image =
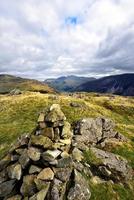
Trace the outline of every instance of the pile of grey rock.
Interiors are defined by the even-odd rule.
[[[47,114],[41,113],[38,119],[38,125],[36,129],[32,134],[28,135],[24,135],[20,138],[19,138],[17,143],[11,148],[9,153],[0,161],[0,199],[11,200],[17,200],[26,199],[35,200],[33,199],[42,200],[46,199],[51,200],[61,200],[65,198],[69,200],[76,199],[90,199],[90,191],[87,183],[85,179],[78,170],[74,168],[73,159],[71,149],[71,144],[73,133],[72,133],[70,124],[66,120],[65,116],[57,104],[53,104],[50,108]]]
[[[113,131],[114,125],[110,120],[101,118],[93,119],[84,119],[77,122],[73,131],[71,130],[71,126],[67,120],[59,105],[57,104],[53,104],[45,115],[43,112],[39,115],[37,128],[29,135],[24,135],[18,139],[17,143],[14,144],[7,155],[0,161],[0,200],[45,200],[89,200],[91,196],[91,193],[87,178],[93,178],[98,177],[100,178],[95,180],[107,181],[111,180],[114,182],[126,182],[132,178],[132,170],[129,166],[126,160],[122,159],[120,156],[110,153],[98,148],[98,144],[104,144],[101,146],[105,146],[106,141],[115,138],[120,141],[127,141],[121,134]],[[101,162],[96,164],[92,163],[90,164],[86,162],[84,155],[86,150],[90,150]]]

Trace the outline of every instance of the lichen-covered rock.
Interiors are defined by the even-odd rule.
[[[15,189],[16,180],[10,180],[5,182],[4,182],[0,184],[0,198],[5,197],[10,194],[11,195],[13,191],[14,187]]]
[[[47,194],[48,190],[43,189],[41,190],[37,193],[28,199],[31,200],[44,200]]]
[[[39,149],[33,147],[29,147],[27,152],[30,159],[34,161],[38,161],[40,158],[41,153]]]
[[[54,138],[54,131],[52,127],[47,127],[43,129],[42,128],[41,135],[42,135],[47,137],[51,139],[52,141]]]
[[[28,166],[30,162],[30,158],[29,158],[27,149],[24,149],[24,150],[19,159],[19,163],[20,163],[23,169],[24,169]]]
[[[43,147],[44,149],[51,148],[53,144],[53,142],[47,137],[41,135],[37,136],[36,135],[32,135],[31,138],[30,143],[33,145]]]
[[[55,175],[55,177],[63,182],[69,181],[69,179],[71,175],[72,171],[72,168],[53,168]]]
[[[67,138],[71,138],[73,134],[71,130],[71,126],[69,122],[65,121],[64,124],[62,131],[62,132],[61,136],[66,139]]]
[[[73,185],[69,191],[67,198],[69,200],[89,200],[91,196],[91,194],[88,183],[87,182],[83,176],[76,170],[74,170],[74,187]]]
[[[91,150],[95,155],[97,158],[101,160],[101,163],[99,167],[99,171],[106,177],[108,177],[113,180],[120,181],[124,182],[132,178],[132,170],[130,166],[128,164],[127,160],[124,159],[119,156],[112,153],[101,150],[94,147],[92,147]]]
[[[36,186],[39,191],[43,189],[48,191],[50,186],[50,182],[48,181],[43,180],[35,178],[34,181],[36,185]]]
[[[9,178],[14,179],[20,180],[22,175],[22,168],[20,164],[19,163],[15,163],[17,164],[14,164],[8,167],[7,169]]]
[[[49,162],[54,161],[61,153],[61,151],[57,149],[55,150],[49,150],[45,151],[42,155],[43,159]]]
[[[43,169],[39,167],[34,165],[31,165],[29,169],[29,174],[39,173],[39,172]]]
[[[71,167],[73,163],[72,158],[70,156],[66,158],[62,158],[58,160],[58,164],[55,166],[59,168]]]
[[[11,155],[9,154],[5,156],[0,162],[0,171],[6,167],[8,166],[8,165],[11,161]]]
[[[27,175],[23,177],[23,181],[22,185],[20,189],[21,194],[24,196],[29,196],[27,197],[34,195],[35,192],[36,194],[36,185],[34,181],[34,179],[37,177],[34,175]]]
[[[13,196],[9,198],[6,199],[8,200],[21,200],[22,198],[22,196],[20,195],[16,195],[14,196]]]
[[[50,108],[50,110],[45,118],[45,122],[53,123],[54,126],[58,126],[59,124],[59,126],[64,125],[63,121],[67,119],[66,118],[64,114],[61,110],[59,105],[57,104],[53,104]]]
[[[37,179],[45,180],[49,181],[53,180],[54,176],[54,172],[49,168],[46,168],[44,169],[38,174]]]
[[[0,185],[3,181],[4,183],[8,178],[8,176],[7,169],[5,169],[1,171],[0,174]]]
[[[83,155],[82,151],[78,150],[80,149],[74,148],[72,152],[72,156],[74,160],[80,162],[78,161],[82,161],[83,157]]]

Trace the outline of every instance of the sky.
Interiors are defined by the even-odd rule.
[[[57,77],[65,75],[91,76],[98,77],[109,75],[134,72],[134,0],[0,0],[0,74],[4,73],[13,75],[41,80],[52,77]]]

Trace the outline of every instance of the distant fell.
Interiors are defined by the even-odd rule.
[[[110,93],[119,95],[128,96],[134,96],[134,73],[130,73],[132,74],[124,74],[109,76],[97,79],[92,81],[88,81],[88,82],[82,84],[74,89],[74,91],[78,91],[93,92],[106,93]]]
[[[89,82],[96,79],[92,77],[81,77],[72,75],[70,76],[64,76],[57,78],[46,79],[44,82],[50,86],[54,88],[59,91],[71,92],[72,91],[77,87],[82,84],[87,83],[85,82]]]
[[[36,80],[23,78],[10,75],[4,74],[0,74],[0,94],[4,94],[8,93],[13,90],[16,89],[18,89],[22,91],[30,91],[34,92],[49,93],[53,93],[54,91],[55,90],[46,84]]]

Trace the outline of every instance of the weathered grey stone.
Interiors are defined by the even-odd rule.
[[[8,178],[8,174],[6,169],[5,169],[1,171],[0,174],[0,185],[3,181],[4,183]]]
[[[34,180],[36,177],[35,175],[27,175],[23,177],[23,181],[20,191],[23,196],[29,196],[27,197],[34,195],[34,194],[36,191],[36,186]]]
[[[67,167],[71,167],[73,163],[72,158],[70,156],[66,158],[62,158],[58,160],[58,165],[57,163],[56,167],[61,168]]]
[[[35,180],[34,178],[34,183],[35,181],[36,186],[39,191],[43,189],[48,191],[48,190],[50,186],[50,182],[42,180],[36,178]]]
[[[64,183],[61,181],[55,178],[53,181],[52,187],[50,193],[50,197],[47,199],[56,200],[62,200],[66,198],[65,196],[66,188],[66,182]]]
[[[74,148],[72,152],[72,156],[73,160],[77,161],[79,161],[77,162],[82,161],[83,157],[83,155],[82,151],[78,150],[80,149]]]
[[[40,156],[41,154],[39,149],[33,147],[29,147],[27,152],[30,159],[34,161],[38,161],[40,158]]]
[[[48,150],[42,154],[43,159],[50,162],[54,161],[61,153],[61,151],[59,150]]]
[[[32,134],[31,139],[30,141],[32,145],[39,146],[45,148],[45,149],[50,148],[52,147],[53,143],[49,138],[41,135],[37,136],[33,135]]]
[[[51,139],[52,141],[54,138],[54,131],[52,127],[47,127],[45,128],[41,131],[41,135],[45,136]]]
[[[63,182],[69,181],[70,175],[71,177],[72,168],[53,168],[55,175],[55,177]]]
[[[105,176],[110,178],[111,179],[118,181],[122,181],[123,182],[128,180],[132,178],[132,170],[130,166],[128,164],[127,160],[124,159],[119,156],[112,153],[107,152],[96,148],[94,147],[92,147],[91,150],[95,155],[97,158],[101,159],[101,167],[99,167],[100,172]]]
[[[20,180],[22,175],[22,168],[20,164],[19,163],[15,163],[17,164],[14,164],[8,167],[7,169],[9,178],[11,179],[15,179]]]
[[[15,186],[16,182],[16,180],[10,180],[5,182],[4,182],[0,184],[0,197],[5,197],[10,194],[12,194],[12,192]]]
[[[63,121],[67,119],[66,118],[64,114],[61,110],[59,105],[57,104],[53,104],[50,108],[50,110],[46,117],[45,116],[45,121],[48,122],[52,123],[57,122]]]
[[[69,122],[65,121],[64,124],[61,136],[64,138],[71,138],[73,134],[71,130],[71,126]]]
[[[91,194],[88,183],[87,182],[83,176],[76,170],[74,170],[74,186],[72,187],[71,188],[69,191],[67,198],[69,200],[89,200],[91,196]]]
[[[54,175],[53,171],[49,168],[46,168],[44,169],[38,174],[37,179],[46,180],[48,181],[53,180],[54,176]]]
[[[0,162],[0,171],[6,167],[7,167],[7,166],[11,161],[11,155],[9,154],[5,156]]]
[[[8,200],[21,200],[22,198],[22,196],[20,195],[16,195],[14,196],[13,196],[9,198],[6,199]]]
[[[33,196],[28,199],[30,200],[44,200],[47,194],[48,190],[43,189],[41,190],[36,194]]]
[[[45,116],[46,115],[42,112],[41,112],[38,119],[38,123],[43,122],[44,122]]]
[[[24,149],[24,150],[19,159],[19,163],[20,163],[23,169],[25,169],[28,165],[30,163],[30,159],[28,155],[27,149]]]
[[[34,165],[31,165],[29,169],[29,174],[39,173],[39,172],[43,169],[39,167]]]

